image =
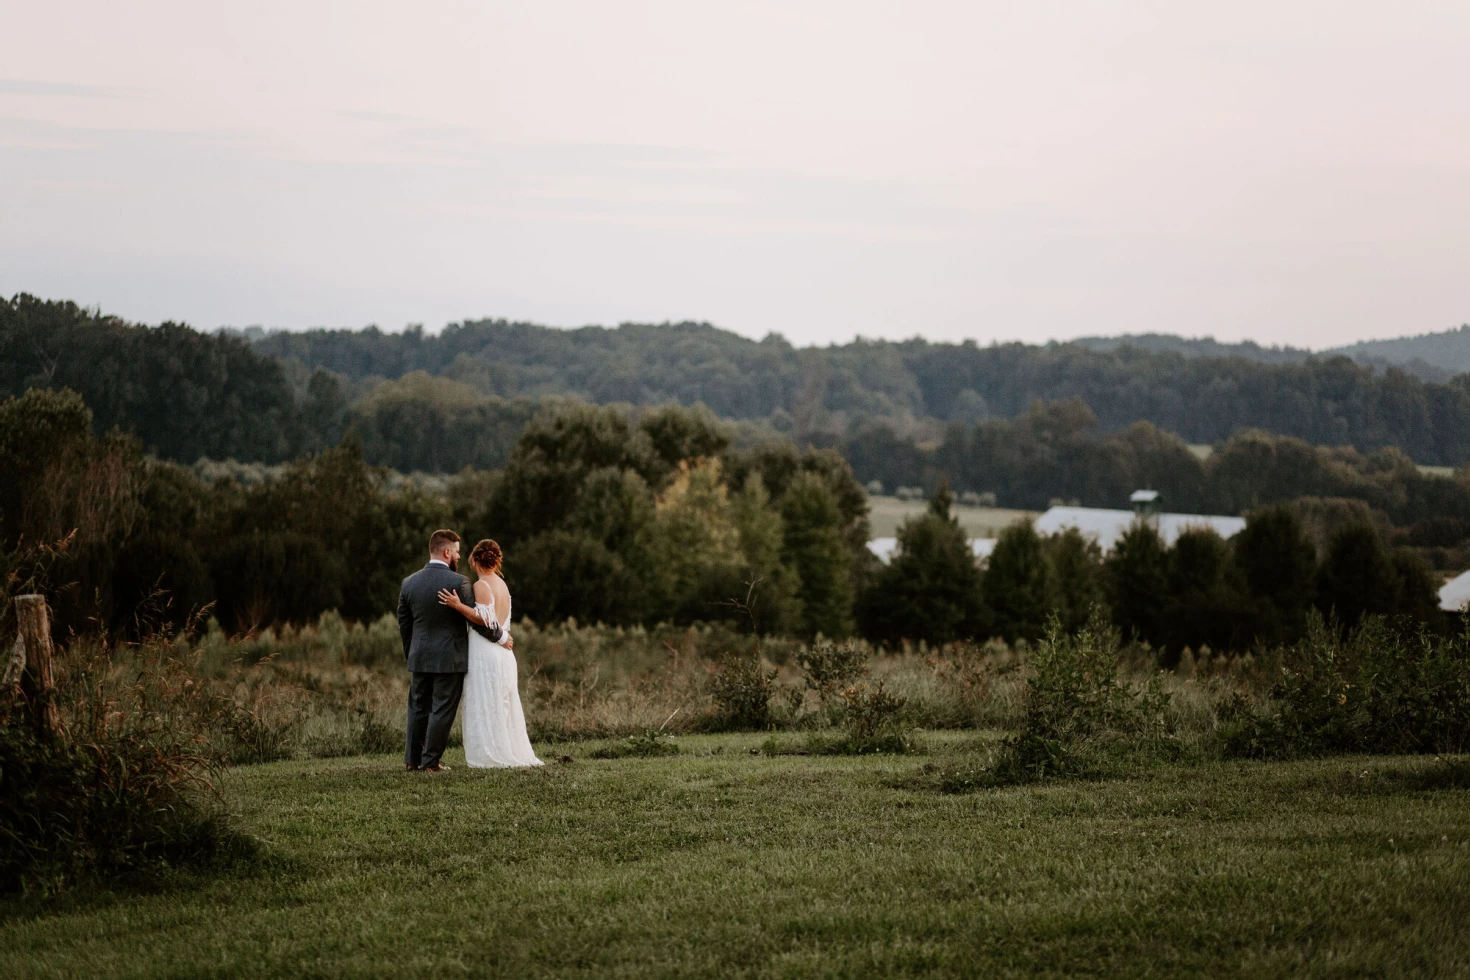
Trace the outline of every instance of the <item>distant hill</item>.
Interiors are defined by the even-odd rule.
[[[1340,353],[1353,358],[1361,363],[1398,365],[1420,376],[1435,380],[1434,374],[1452,375],[1470,372],[1470,323],[1450,330],[1392,339],[1367,341],[1334,349],[1326,353]]]
[[[571,397],[604,404],[703,403],[724,419],[753,420],[819,445],[834,445],[876,423],[912,433],[917,425],[935,439],[943,425],[1017,416],[1039,400],[1079,399],[1088,406],[1103,430],[1112,432],[1144,419],[1193,443],[1218,443],[1247,428],[1292,435],[1318,445],[1352,445],[1367,452],[1394,445],[1425,464],[1456,465],[1470,458],[1470,375],[1449,385],[1446,371],[1433,381],[1387,375],[1340,355],[1156,335],[1034,345],[855,340],[846,344],[798,349],[776,334],[756,341],[705,323],[646,324],[558,329],[502,319],[451,324],[440,333],[323,330],[255,335],[255,349],[280,359],[294,377],[322,368],[343,376],[349,390],[416,371],[448,378],[500,399]]]
[[[1311,358],[1314,352],[1306,349],[1287,347],[1264,347],[1252,341],[1233,343],[1218,342],[1213,337],[1187,338],[1175,335],[1151,333],[1138,335],[1128,334],[1111,337],[1083,337],[1072,342],[1091,350],[1102,352],[1113,351],[1123,347],[1131,347],[1161,353],[1176,353],[1189,358],[1240,358],[1264,364],[1296,364]]]
[[[250,331],[208,335],[181,324],[145,326],[22,294],[0,304],[0,398],[35,386],[75,388],[93,408],[98,425],[135,433],[149,452],[190,462],[202,457],[274,462],[335,443],[343,432],[355,431],[373,459],[403,470],[438,469],[463,461],[485,469],[499,465],[526,418],[553,399],[646,405],[701,403],[754,438],[785,432],[799,443],[888,456],[939,443],[979,421],[1016,418],[1039,402],[1074,404],[1061,414],[1112,433],[1143,420],[1195,444],[1217,444],[1244,430],[1259,429],[1323,446],[1350,445],[1365,453],[1395,446],[1420,464],[1454,466],[1470,461],[1470,372],[1444,382],[1370,368],[1343,356],[1158,336],[1042,345],[868,341],[799,349],[774,333],[759,342],[705,323],[639,324],[566,330],[496,319],[451,324],[438,334],[368,330]],[[1040,443],[1054,437],[1044,421],[1034,426]],[[1403,343],[1433,344],[1442,334]],[[1421,347],[1440,363],[1459,363]]]
[[[1308,360],[1345,356],[1362,365],[1381,371],[1389,367],[1397,367],[1426,381],[1445,382],[1458,374],[1470,372],[1470,324],[1445,331],[1392,339],[1367,341],[1317,352],[1293,347],[1264,347],[1254,342],[1221,343],[1211,337],[1191,338],[1162,334],[1121,335],[1114,337],[1085,337],[1072,342],[1091,350],[1105,352],[1127,347],[1159,353],[1176,353],[1188,358],[1240,358],[1264,364],[1297,364]]]

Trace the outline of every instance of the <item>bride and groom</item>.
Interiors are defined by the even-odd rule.
[[[500,572],[502,553],[498,543],[486,538],[475,545],[468,558],[477,580],[472,583],[456,571],[460,555],[460,536],[451,530],[437,530],[429,538],[429,564],[403,581],[398,606],[398,621],[408,668],[413,673],[409,691],[405,763],[408,770],[438,772],[449,769],[440,761],[458,709],[463,698],[463,745],[470,768],[541,766],[528,739],[518,688],[518,672],[510,635],[511,599]]]

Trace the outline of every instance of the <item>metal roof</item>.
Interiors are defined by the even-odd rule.
[[[1036,520],[1036,530],[1043,534],[1054,534],[1074,526],[1085,536],[1095,540],[1104,553],[1109,551],[1139,517],[1131,511],[1078,507],[1052,507]],[[1245,519],[1237,517],[1186,514],[1162,513],[1144,519],[1155,526],[1166,546],[1171,546],[1185,529],[1201,527],[1214,529],[1222,538],[1229,538],[1244,528]]]
[[[1447,611],[1464,611],[1470,603],[1470,570],[1445,583],[1439,592],[1440,608]]]
[[[890,561],[897,552],[897,537],[882,537],[870,540],[867,544],[868,550],[886,564]],[[995,547],[996,539],[992,538],[973,538],[968,541],[974,556],[979,562],[987,559]]]

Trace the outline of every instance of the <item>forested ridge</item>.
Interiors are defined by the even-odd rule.
[[[559,329],[495,320],[451,324],[442,333],[321,330],[292,333],[207,334],[173,322],[149,328],[80,307],[21,294],[0,307],[0,394],[18,394],[30,387],[71,388],[82,394],[100,430],[118,426],[159,456],[190,462],[202,457],[278,462],[336,444],[349,429],[357,433],[369,461],[402,470],[452,471],[503,466],[521,429],[541,406],[567,399],[638,406],[703,403],[718,416],[744,424],[743,441],[790,437],[799,443],[841,448],[864,480],[932,487],[945,476],[958,488],[997,492],[1003,502],[1030,506],[1053,497],[1093,497],[1085,488],[1016,486],[976,462],[1007,424],[1043,440],[1037,452],[1055,456],[1056,440],[1119,438],[1140,421],[1188,443],[1218,444],[1255,429],[1321,446],[1347,446],[1367,456],[1394,447],[1416,463],[1458,465],[1470,460],[1470,373],[1439,384],[1394,368],[1378,371],[1343,357],[1308,357],[1272,363],[1244,356],[1208,357],[1126,344],[1101,350],[1087,342],[1037,346],[868,341],[799,350],[775,334],[756,342],[702,323]],[[1041,427],[1020,421],[1040,403],[1076,405]]]
[[[1430,383],[1394,367],[1376,370],[1343,356],[1313,357],[1302,352],[1245,345],[1216,345],[1232,356],[1196,356],[1181,349],[1150,349],[1160,338],[1143,338],[1104,349],[1096,342],[991,345],[856,340],[843,346],[797,349],[775,334],[756,342],[705,324],[690,323],[559,330],[497,319],[452,324],[441,333],[321,330],[263,335],[257,349],[311,369],[323,367],[354,380],[423,371],[464,382],[484,394],[502,397],[564,395],[601,403],[703,403],[724,418],[769,420],[775,428],[845,433],[874,420],[932,420],[969,423],[985,417],[1013,417],[1039,400],[1082,399],[1107,432],[1144,420],[1196,443],[1217,443],[1244,429],[1262,429],[1323,445],[1351,445],[1366,453],[1394,445],[1421,463],[1456,465],[1470,458],[1470,376]]]

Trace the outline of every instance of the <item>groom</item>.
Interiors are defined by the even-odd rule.
[[[408,702],[405,769],[439,772],[449,769],[440,762],[459,705],[468,666],[468,635],[464,616],[439,602],[438,591],[448,588],[456,591],[467,605],[476,602],[468,580],[455,571],[460,555],[460,536],[451,530],[435,530],[429,540],[430,560],[426,566],[403,581],[398,606],[398,621],[408,668],[412,673]],[[488,627],[471,622],[473,628],[491,642],[513,647],[512,639],[495,623]]]

